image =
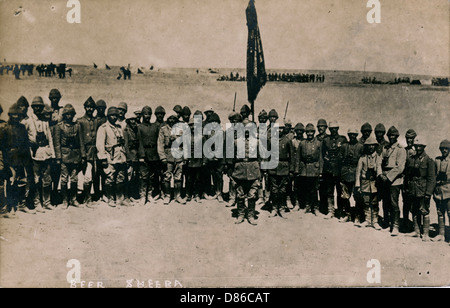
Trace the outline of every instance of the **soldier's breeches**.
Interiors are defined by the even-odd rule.
[[[37,184],[41,183],[43,187],[45,187],[50,186],[52,181],[50,169],[50,162],[51,161],[48,160],[44,161],[33,161],[34,182],[36,184]]]
[[[426,201],[424,197],[413,197],[411,198],[412,204],[412,212],[414,216],[416,216],[420,214],[425,216],[430,214],[430,204],[427,202]]]
[[[378,210],[379,208],[378,202],[377,193],[362,193],[362,197],[364,204],[365,207],[367,207],[371,208],[375,210]]]
[[[173,177],[174,182],[175,181],[181,181],[182,179],[183,163],[177,162],[170,162],[168,163],[167,164],[167,168],[164,172],[164,182],[169,183],[170,183]]]
[[[161,175],[162,165],[163,164],[159,161],[152,161],[148,162],[145,162],[141,163],[139,168],[141,181],[146,182],[144,183],[149,183],[149,191],[158,190],[159,190],[159,183]]]
[[[201,179],[201,175],[200,171],[203,170],[199,167],[187,167],[186,170],[186,177],[187,175],[186,186],[187,194],[192,196],[193,195],[197,196],[201,194],[201,187],[200,183]]]
[[[61,163],[61,185],[67,185],[69,181],[70,182],[72,183],[76,183],[78,179],[78,174],[79,168],[78,164],[65,163]]]
[[[95,168],[94,161],[88,161],[87,164],[84,175],[83,183],[84,185],[88,185],[92,184],[93,180],[93,179],[95,176],[96,171]]]
[[[445,217],[445,215],[446,211],[450,218],[450,199],[445,199],[443,200],[435,200],[437,211],[438,217],[443,216],[441,217]]]
[[[313,206],[317,205],[318,201],[318,195],[319,179],[316,177],[300,177],[300,181],[303,185],[302,192],[304,193],[305,197],[305,204],[309,206]]]
[[[125,163],[121,163],[119,164],[108,164],[108,166],[104,171],[106,179],[105,180],[105,184],[107,185],[120,184],[124,183],[127,170],[126,165]]]
[[[287,176],[269,175],[269,179],[271,190],[271,194],[277,195],[276,194],[282,195],[286,195],[287,191],[287,186],[289,182],[289,177]]]
[[[7,187],[6,191],[7,199],[7,204],[12,207],[16,206],[20,203],[25,200],[26,196],[25,192],[27,185],[27,178],[24,166],[15,166],[11,168],[13,168],[15,173],[14,180],[14,184],[7,180]]]
[[[260,184],[259,180],[235,180],[236,184],[236,197],[238,200],[242,200],[246,198],[251,199],[256,199],[257,197],[257,193],[260,186]]]
[[[397,223],[400,213],[399,202],[399,198],[401,187],[402,186],[395,186],[389,185],[383,188],[383,211],[387,211],[384,214],[385,218],[386,217],[390,216],[391,224],[392,222]]]

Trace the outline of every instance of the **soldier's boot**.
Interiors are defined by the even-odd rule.
[[[256,218],[256,210],[255,212],[256,200],[254,199],[249,199],[248,202],[248,206],[247,221],[252,225],[257,225]]]
[[[91,186],[91,184],[84,184],[83,186],[83,190],[84,204],[88,207],[92,206]]]
[[[163,182],[162,187],[163,201],[164,205],[168,205],[169,204],[171,200],[170,191],[170,182],[165,182],[167,181]]]
[[[67,184],[62,184],[61,187],[62,202],[61,207],[63,209],[67,209],[69,206],[69,193],[68,189]]]
[[[140,184],[139,194],[140,194],[139,204],[141,205],[145,205],[148,202],[147,197],[147,180],[143,179],[141,179]]]
[[[245,199],[238,199],[237,202],[237,215],[238,213],[237,222],[236,220],[235,224],[240,224],[244,222],[245,221],[246,211],[245,203]]]
[[[116,185],[116,190],[117,202],[116,202],[118,206],[122,206],[126,207],[131,206],[131,205],[128,199],[126,198],[125,193],[126,189],[125,188],[125,184],[123,183]]]
[[[43,206],[45,210],[52,210],[54,209],[51,204],[51,186],[44,186],[42,190],[42,198]]]
[[[398,236],[399,234],[399,212],[397,213],[395,213],[393,220],[393,228],[391,234],[391,236]]]
[[[305,213],[312,213],[311,205],[310,204],[306,204],[305,209]]]
[[[364,209],[364,217],[365,217],[363,222],[361,223],[361,227],[372,227],[372,215],[371,211],[370,206],[365,206]]]
[[[276,194],[272,194],[271,197],[271,211],[269,217],[274,217],[279,216],[280,201],[278,195]]]
[[[264,189],[260,188],[258,190],[258,201],[257,199],[256,203],[258,206],[263,206],[264,204],[264,195],[263,190]]]
[[[41,203],[40,195],[38,187],[36,187],[33,192],[34,194],[33,202],[34,204],[34,208],[36,212],[41,213],[45,213],[45,211]]]
[[[380,231],[378,230],[382,230],[382,227],[379,225],[378,220],[378,214],[379,214],[377,209],[373,209],[372,212],[372,224],[374,229]]]
[[[186,204],[186,202],[181,196],[181,189],[182,185],[181,181],[176,181],[174,184],[174,198],[176,202],[182,204]]]
[[[71,183],[70,194],[70,205],[75,207],[77,208],[81,207],[85,207],[79,203],[78,204],[77,197],[78,188],[76,183]]]
[[[334,197],[328,197],[327,201],[328,203],[328,214],[323,218],[327,219],[331,219],[335,217],[334,199]]]
[[[283,195],[280,196],[281,202],[281,208],[284,213],[289,213],[290,211],[289,205],[287,204],[289,204],[288,200],[289,196]]]
[[[231,182],[230,184],[229,195],[229,199],[227,203],[226,202],[226,207],[233,207],[236,203],[236,193],[234,188]]]
[[[445,216],[442,215],[438,216],[438,224],[439,232],[437,236],[433,238],[433,241],[437,242],[446,240],[445,239],[445,222],[444,217]]]
[[[423,234],[422,241],[426,242],[430,241],[429,233],[430,227],[430,219],[429,215],[424,215],[423,218]]]
[[[201,198],[199,194],[195,194],[194,199],[195,202],[198,203],[202,203],[202,202]]]
[[[418,215],[413,215],[413,226],[414,230],[411,235],[413,237],[420,237],[420,228],[418,220],[419,219]]]

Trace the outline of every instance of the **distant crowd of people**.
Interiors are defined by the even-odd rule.
[[[325,75],[317,74],[285,73],[271,73],[267,75],[267,82],[275,82],[279,81],[284,82],[296,82],[301,83],[314,82],[318,82],[323,83],[325,80]],[[241,81],[246,82],[246,77],[240,75],[237,71],[234,75],[232,71],[229,75],[222,75],[216,80],[221,81]]]
[[[58,65],[51,63],[49,64],[41,64],[36,66],[33,64],[24,64],[4,65],[0,64],[0,75],[4,75],[5,72],[8,76],[11,70],[16,79],[20,79],[20,75],[25,76],[25,74],[32,77],[34,69],[39,73],[39,77],[52,77],[57,76],[60,78],[65,78],[67,73],[69,73],[69,76],[72,76],[72,68],[66,66],[65,62]]]

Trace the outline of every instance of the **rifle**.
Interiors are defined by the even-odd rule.
[[[233,112],[235,112],[236,99],[237,93],[236,91],[235,94],[234,99]]]
[[[288,109],[289,103],[289,102],[288,100],[286,107],[284,116],[283,121],[287,120],[286,119]]]

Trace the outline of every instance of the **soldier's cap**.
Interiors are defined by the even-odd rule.
[[[157,106],[155,110],[155,115],[158,114],[166,114],[166,113],[165,109],[161,106]]]
[[[210,112],[214,112],[213,107],[211,105],[207,105],[205,109],[204,110],[205,113]]]
[[[49,106],[51,105],[46,104],[45,103],[44,108],[42,112],[44,114],[49,113],[53,113],[53,111],[51,107]]]
[[[414,138],[418,135],[417,134],[413,129],[408,129],[408,130],[405,135],[405,138]]]
[[[49,94],[49,98],[61,98],[61,94],[59,90],[57,89],[51,89],[50,93]]]
[[[93,98],[90,96],[84,103],[84,107],[94,107],[95,109],[96,105],[96,104]]]
[[[378,145],[378,143],[375,137],[374,136],[370,136],[369,139],[368,137],[364,143],[364,145]]]
[[[330,128],[339,128],[339,125],[337,121],[330,121],[330,122],[328,126]]]
[[[284,122],[284,126],[288,125],[292,127],[292,121],[290,119],[286,119],[282,122]]]
[[[310,131],[314,131],[316,130],[314,125],[312,123],[308,123],[306,126],[305,131],[306,129],[306,132]]]
[[[398,130],[395,126],[391,126],[388,131],[387,134],[387,136],[398,136],[400,135]]]
[[[441,142],[439,148],[445,148],[450,149],[450,141],[446,139],[442,141]]]
[[[426,147],[427,146],[427,142],[425,137],[421,136],[416,136],[414,140],[414,145],[421,145]]]
[[[238,114],[237,112],[233,111],[230,113],[229,112],[228,118],[231,122]]]
[[[268,113],[263,109],[264,110],[261,110],[258,116],[259,117],[268,117]]]
[[[241,115],[243,113],[248,114],[252,111],[251,110],[249,106],[245,104],[241,107],[240,111]]]
[[[326,126],[326,127],[328,126],[326,120],[324,119],[319,119],[317,125],[318,126]]]
[[[119,115],[119,111],[117,107],[113,106],[112,106],[108,108],[107,112],[107,116],[115,115]]]
[[[361,132],[369,131],[372,132],[372,130],[373,130],[371,125],[368,122],[364,123],[361,127]]]
[[[294,128],[294,130],[303,130],[303,131],[305,130],[305,126],[301,123],[297,123]]]
[[[177,113],[181,113],[183,107],[179,105],[175,105],[173,109],[173,111]]]
[[[96,104],[97,109],[98,107],[102,107],[106,108],[107,106],[106,107],[106,102],[103,100],[101,99],[97,101]]]
[[[198,110],[197,109],[194,113],[194,117],[195,116],[199,115],[202,116],[203,119],[203,115],[202,111]]]
[[[270,110],[268,116],[271,117],[276,117],[278,120],[278,116],[279,118],[277,111],[275,109],[271,109],[273,110]]]
[[[349,129],[347,133],[348,134],[354,134],[358,135],[359,133],[357,129],[353,127]]]
[[[123,102],[120,102],[117,107],[119,109],[121,109],[127,111],[128,109],[127,103]]]
[[[240,113],[236,113],[235,117],[235,121],[239,123],[242,122],[243,122],[244,118],[243,117]]]
[[[134,108],[133,112],[137,117],[141,115],[142,114],[142,110],[139,108]]]
[[[212,113],[214,114],[210,114],[207,118],[206,121],[208,123],[219,123],[220,125],[221,121],[219,115],[216,113]]]
[[[191,111],[189,107],[187,106],[183,107],[183,108],[181,112],[181,114],[185,116],[189,116],[191,115]]]
[[[375,127],[375,132],[384,132],[384,133],[386,132],[386,128],[385,127],[382,123],[378,123]]]
[[[25,97],[23,96],[21,96],[16,103],[18,103],[16,104],[20,107],[22,106],[29,107],[29,103]]]
[[[31,106],[44,106],[44,103],[42,97],[38,96],[37,96],[33,98]]]
[[[65,105],[62,111],[62,115],[69,114],[74,114],[75,116],[76,112],[74,108],[71,104],[66,104],[68,105]]]
[[[18,105],[19,104],[15,103],[9,108],[8,114],[10,115],[17,114],[21,114],[21,110]]]
[[[142,108],[141,115],[148,114],[150,114],[151,116],[152,112],[152,108],[149,106],[145,106]]]

